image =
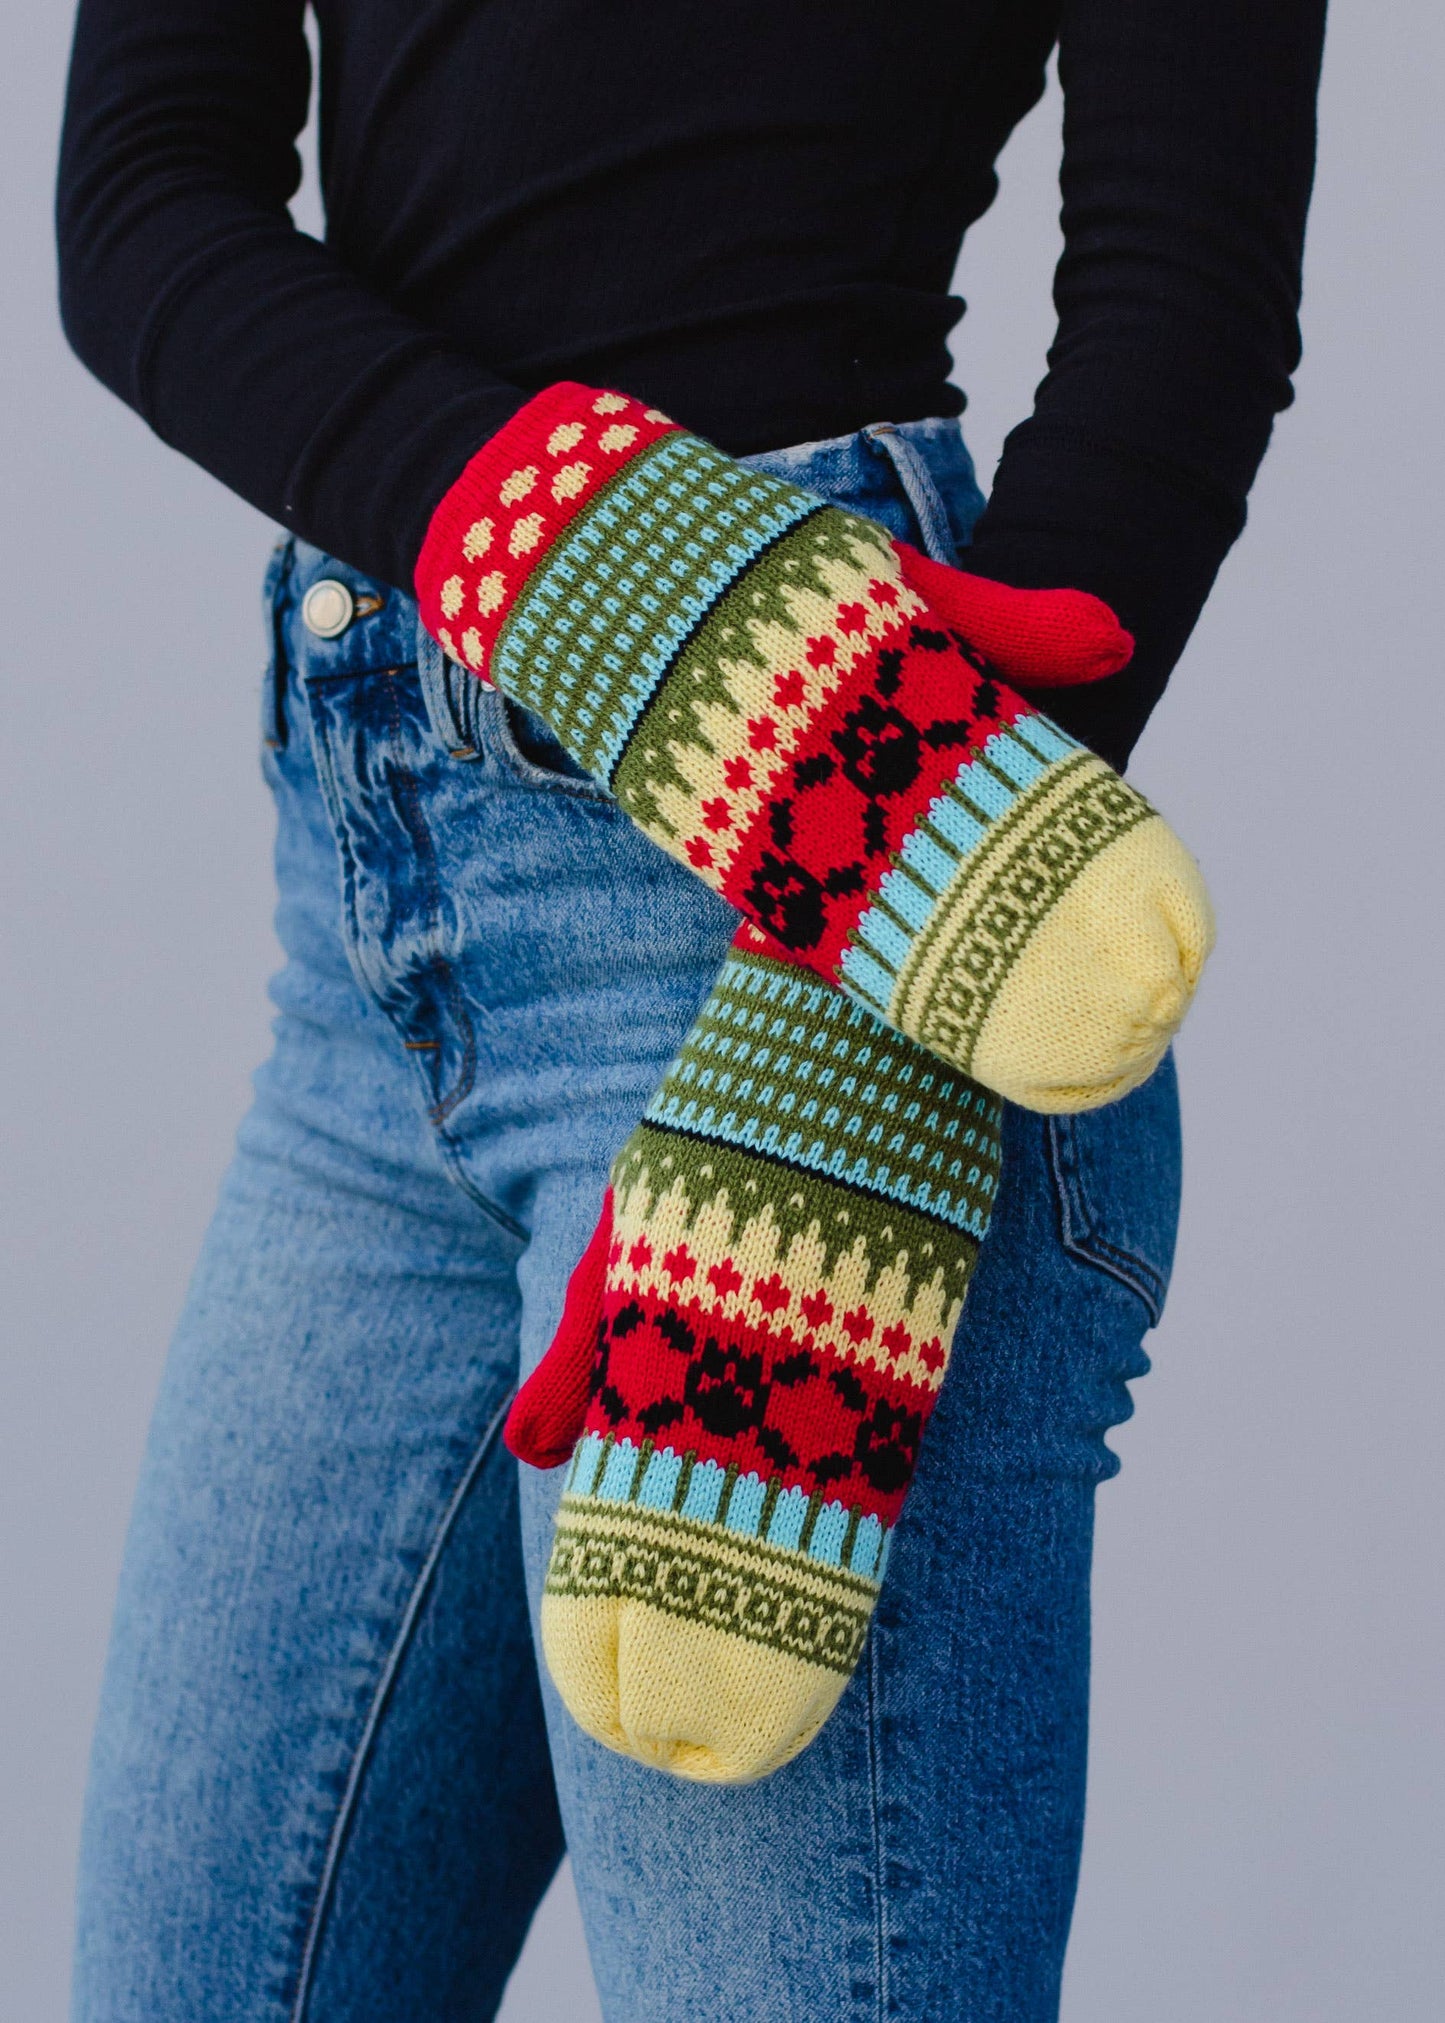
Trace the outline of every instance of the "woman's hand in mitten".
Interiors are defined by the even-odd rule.
[[[561,383],[536,396],[468,465],[435,512],[416,574],[423,618],[450,655],[544,717],[567,748],[651,835],[807,966],[985,1085],[1039,1110],[1083,1109],[1116,1098],[1150,1074],[1187,1008],[1213,937],[1209,902],[1194,861],[1145,800],[1008,686],[1089,681],[1122,666],[1132,643],[1100,600],[1072,590],[1017,591],[928,560],[869,521],[733,459],[626,396]]]
[[[1035,1110],[1066,1111],[1107,1103],[1152,1072],[1186,1010],[1212,940],[1210,905],[1195,863],[1149,804],[1007,685],[1090,681],[1123,666],[1131,643],[1105,604],[1078,591],[1017,591],[929,560],[868,521],[723,454],[626,395],[565,383],[540,393],[469,462],[433,516],[416,572],[421,614],[447,653],[539,714],[647,832],[804,963],[950,1063]]]

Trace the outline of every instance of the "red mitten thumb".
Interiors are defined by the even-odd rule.
[[[1005,680],[1020,687],[1066,686],[1094,681],[1119,671],[1132,656],[1134,641],[1107,604],[1092,594],[1072,589],[1025,590],[998,583],[935,560],[899,542],[903,577],[944,621],[956,627]]]
[[[569,1458],[583,1429],[612,1232],[612,1190],[606,1193],[598,1225],[569,1282],[562,1318],[552,1344],[514,1399],[504,1427],[505,1444],[518,1459],[542,1469],[559,1466]]]

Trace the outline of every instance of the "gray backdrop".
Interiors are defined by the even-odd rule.
[[[1228,567],[1135,769],[1204,861],[1222,922],[1221,945],[1181,1050],[1189,1150],[1185,1226],[1171,1306],[1100,1511],[1092,1799],[1064,2011],[1074,2023],[1432,2023],[1442,2014],[1441,1445],[1440,816],[1441,116],[1445,28],[1434,0],[1338,0],[1327,67],[1321,173],[1308,264],[1307,361],[1255,496],[1250,532]],[[270,533],[258,517],[159,445],[67,356],[53,313],[48,191],[69,10],[7,7],[0,180],[4,220],[3,571],[3,1294],[0,1298],[0,2015],[60,2023],[83,1761],[127,1503],[164,1346],[266,1033],[270,814],[256,770],[257,586]],[[1008,151],[1003,198],[967,252],[960,364],[981,471],[1027,403],[1051,325],[1058,108],[1051,98]],[[508,1996],[507,2023],[597,2017],[569,1884],[555,1888]]]

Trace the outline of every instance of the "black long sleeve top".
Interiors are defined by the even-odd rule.
[[[80,0],[57,199],[63,319],[81,359],[169,441],[279,521],[371,574],[407,587],[431,512],[474,450],[537,388],[563,376],[625,388],[737,454],[961,408],[944,339],[963,306],[947,291],[963,233],[993,199],[998,151],[1037,96],[1055,43],[1066,97],[1057,333],[1032,415],[1010,434],[969,565],[1006,582],[1087,587],[1108,599],[1139,639],[1129,671],[1048,705],[1108,756],[1122,762],[1165,682],[1244,514],[1244,500],[1299,356],[1297,310],[1325,0],[728,0],[721,6],[595,0],[318,0],[324,245],[295,229],[289,213],[311,76],[301,0]]]

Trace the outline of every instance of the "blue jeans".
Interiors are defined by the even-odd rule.
[[[885,2017],[1036,2023],[1054,2017],[1079,1855],[1085,1764],[1093,1488],[1117,1467],[1103,1433],[1124,1417],[1171,1266],[1180,1179],[1173,1065],[1116,1108],[1071,1119],[1007,1114],[1003,1190],[861,1666],[818,1742],[773,1778],[740,1790],[682,1784],[600,1749],[570,1724],[535,1659],[532,1620],[561,1476],[519,1472],[498,1437],[512,1388],[546,1348],[617,1151],[709,990],[734,925],[726,906],[647,841],[533,721],[440,660],[406,598],[304,545],[286,543],[271,567],[265,768],[278,806],[276,1031],[170,1355],[134,1511],[94,1752],[80,1881],[76,2023],[404,2023],[489,2018],[566,1840],[608,2023],[874,2023]],[[758,459],[942,552],[957,551],[982,503],[955,424],[934,421]],[[301,614],[306,590],[327,578],[351,593],[349,623],[321,638]]]

